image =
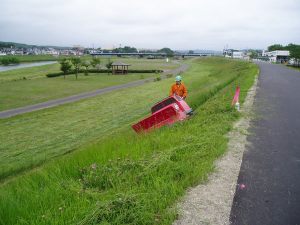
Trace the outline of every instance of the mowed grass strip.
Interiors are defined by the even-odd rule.
[[[145,74],[141,73],[122,75],[109,75],[105,73],[90,73],[88,77],[80,73],[78,80],[75,79],[75,75],[68,75],[65,80],[63,77],[47,78],[44,76],[48,73],[59,72],[60,65],[57,62],[56,64],[19,69],[4,72],[0,72],[0,111],[11,109],[43,102],[85,92],[91,91],[111,86],[122,84],[141,79],[159,76],[159,74]],[[130,58],[124,58],[124,61],[131,64],[133,69],[170,69],[178,67],[179,65],[171,62],[167,63],[163,60],[153,60]],[[107,59],[101,61],[104,68]]]
[[[44,65],[40,66],[36,66],[27,68],[23,68],[6,71],[0,72],[0,83],[2,82],[11,81],[24,80],[24,78],[28,80],[38,78],[46,78],[46,74],[60,72],[60,66],[59,62],[54,64]],[[148,59],[129,57],[125,58],[113,57],[108,58],[106,57],[100,57],[100,64],[102,68],[106,68],[105,67],[108,61],[115,62],[119,61],[130,64],[130,69],[141,70],[143,69],[148,70],[164,70],[177,68],[180,65],[171,60],[167,63],[164,59]],[[93,57],[89,56],[81,57],[82,61],[86,60],[91,61]],[[62,59],[64,58],[59,58]],[[71,76],[73,75],[68,75]]]
[[[170,86],[173,82],[174,77],[159,82],[149,83],[139,87],[131,88],[117,91],[78,102],[40,111],[25,114],[6,119],[0,119],[0,179],[2,180],[7,177],[29,169],[41,164],[53,158],[72,151],[85,144],[105,136],[115,131],[120,128],[125,127],[131,132],[130,125],[136,120],[149,112],[151,107],[154,103],[168,95]],[[249,65],[245,63],[239,63],[222,59],[209,59],[205,60],[195,60],[191,62],[191,67],[189,71],[185,73],[184,80],[190,91],[188,101],[194,109],[198,105],[194,103],[202,102],[207,99],[210,95],[218,86],[230,81],[239,75],[240,73],[248,70]]]
[[[146,64],[144,65],[140,65],[141,67],[135,65],[134,64],[133,69],[143,69],[145,65],[149,67],[149,62],[152,62],[150,63],[151,65],[158,64],[154,66],[156,67],[160,65],[160,66],[164,67],[167,65],[168,68],[174,68],[177,66],[170,63],[165,63],[167,61],[164,59],[154,59],[140,58],[139,56],[133,57],[135,56],[124,56],[120,57],[114,56],[98,56],[101,60],[101,64],[104,65],[106,64],[108,60],[115,61],[120,61],[128,63],[141,64]],[[71,58],[75,56],[66,56],[60,55],[62,56],[44,55],[15,55],[14,58],[16,58],[22,63],[38,62],[45,61],[57,61],[61,60],[65,58]],[[93,56],[89,55],[84,55],[79,57],[83,60],[91,60]],[[0,56],[0,60],[7,57],[12,57],[10,56]],[[158,68],[151,67],[150,65],[149,69],[156,69]],[[169,60],[172,61],[172,59]]]
[[[137,80],[144,79],[157,76],[157,75],[152,73],[144,74],[140,73],[138,74],[116,75],[109,75],[105,73],[97,74],[93,73],[88,76],[84,76],[83,74],[79,74],[78,81],[73,75],[67,76],[65,80],[63,77],[47,78],[28,80],[22,80],[14,82],[10,82],[0,83],[0,111],[21,107],[44,102],[50,100],[57,99],[81,93],[95,90],[131,82]]]
[[[24,80],[26,79],[27,80],[39,78],[45,78],[46,74],[51,73],[60,72],[60,64],[58,63],[53,63],[55,64],[50,64],[46,65],[38,66],[23,68],[11,70],[0,72],[0,79],[1,91],[2,93],[2,89],[5,85],[2,84],[5,82],[13,82],[16,86],[18,85],[17,81],[19,82]]]
[[[251,86],[258,71],[256,65],[233,61],[226,61],[219,59],[210,59],[202,61],[197,61],[198,69],[205,74],[205,67],[223,65],[222,76],[218,70],[197,78],[204,82],[202,88],[207,86],[211,87],[210,92],[200,93],[199,88],[190,90],[190,104],[197,108],[196,113],[190,120],[143,135],[137,135],[129,131],[130,127],[103,138],[100,141],[45,165],[39,169],[2,185],[0,193],[0,223],[5,224],[119,224],[171,224],[176,217],[176,211],[175,204],[179,197],[183,195],[187,187],[194,185],[205,180],[209,172],[213,170],[213,161],[225,152],[228,139],[224,136],[232,127],[233,122],[239,117],[238,113],[229,106],[237,83],[241,86],[241,102],[243,102],[247,91]],[[224,80],[213,88],[208,77],[218,76],[218,80],[233,73],[236,75]],[[192,74],[197,71],[197,66],[193,66],[189,76],[184,77],[192,87],[197,80]],[[143,89],[154,88],[151,86]]]

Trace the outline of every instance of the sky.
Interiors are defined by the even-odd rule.
[[[300,44],[300,0],[159,0],[25,0],[0,0],[0,41],[10,41],[29,44],[64,46],[81,45],[85,47],[97,47],[108,48],[130,46],[141,48],[159,49],[165,47],[178,50],[191,49],[221,50],[225,47],[237,49],[245,49],[249,48],[264,49],[269,45],[277,43],[285,45],[289,43]]]

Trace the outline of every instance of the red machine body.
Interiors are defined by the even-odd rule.
[[[178,121],[180,121],[185,120],[188,116],[192,115],[193,111],[183,99],[177,96],[170,96],[155,104],[151,109],[152,115],[149,116],[135,124],[131,126],[137,133],[150,131],[151,130],[155,128],[158,128],[165,125],[170,125]]]

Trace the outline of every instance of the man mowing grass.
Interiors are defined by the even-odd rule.
[[[187,97],[187,90],[185,86],[181,81],[182,81],[182,77],[180,76],[176,76],[175,81],[177,82],[171,86],[170,95],[171,96],[175,95],[179,96],[184,99]]]

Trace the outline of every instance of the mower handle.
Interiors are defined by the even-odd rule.
[[[184,100],[184,98],[178,95],[176,95],[175,93],[173,94],[174,98],[175,98],[179,101]]]

